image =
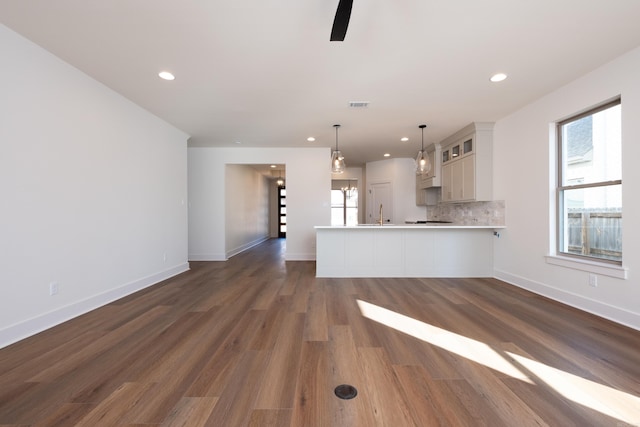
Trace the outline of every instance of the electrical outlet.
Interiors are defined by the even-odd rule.
[[[52,296],[58,294],[58,290],[59,286],[57,282],[51,282],[49,285],[49,290],[50,296]]]
[[[597,287],[597,275],[595,274],[590,273],[589,276],[589,285],[593,287]]]

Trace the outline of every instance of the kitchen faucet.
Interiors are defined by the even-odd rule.
[[[379,215],[379,225],[383,226],[383,206],[384,205],[380,204]]]

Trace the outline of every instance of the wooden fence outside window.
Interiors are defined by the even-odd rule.
[[[620,261],[622,258],[622,213],[618,211],[586,210],[582,209],[578,211],[573,210],[568,213],[568,235],[569,237],[568,252],[571,253],[596,257],[600,258]]]

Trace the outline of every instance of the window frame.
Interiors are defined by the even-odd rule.
[[[348,197],[346,192],[341,189],[332,189],[331,191],[341,192],[341,200],[340,204],[333,204],[333,196],[330,208],[331,208],[331,225],[358,225],[358,197]],[[334,208],[336,210],[340,209],[342,216],[342,224],[334,223],[333,218],[333,212]],[[353,200],[355,201],[352,206],[349,206],[348,200]],[[349,221],[348,218],[355,218],[355,221]],[[357,186],[355,190],[357,193]]]
[[[565,161],[565,154],[563,148],[562,127],[570,123],[575,122],[583,118],[594,115],[600,112],[621,104],[621,97],[616,98],[608,101],[555,123],[557,159],[556,162],[556,188],[555,192],[556,216],[556,243],[555,247],[556,255],[569,258],[578,261],[594,265],[613,266],[621,267],[623,262],[623,252],[621,251],[620,260],[610,259],[587,255],[565,252],[562,247],[564,240],[569,237],[563,236],[564,220],[564,191],[597,188],[603,188],[617,186],[622,186],[622,179],[585,183],[567,184],[563,185],[563,168]]]

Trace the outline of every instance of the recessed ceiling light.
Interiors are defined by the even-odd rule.
[[[386,153],[385,152],[384,157],[390,157],[390,153]]]
[[[409,138],[407,137],[403,137],[400,139],[402,142],[406,142],[409,141]]]
[[[498,73],[496,74],[495,74],[489,79],[493,82],[500,82],[506,79],[507,77],[507,75],[503,73]]]
[[[277,166],[273,164],[269,166],[272,168],[276,168]]]
[[[309,142],[314,142],[316,139],[313,137],[308,137],[307,140]]]
[[[241,142],[239,141],[235,141],[235,144],[241,144]]]
[[[167,71],[163,71],[158,74],[158,76],[161,78],[165,80],[169,80],[170,81],[175,79],[175,76],[171,73]]]

